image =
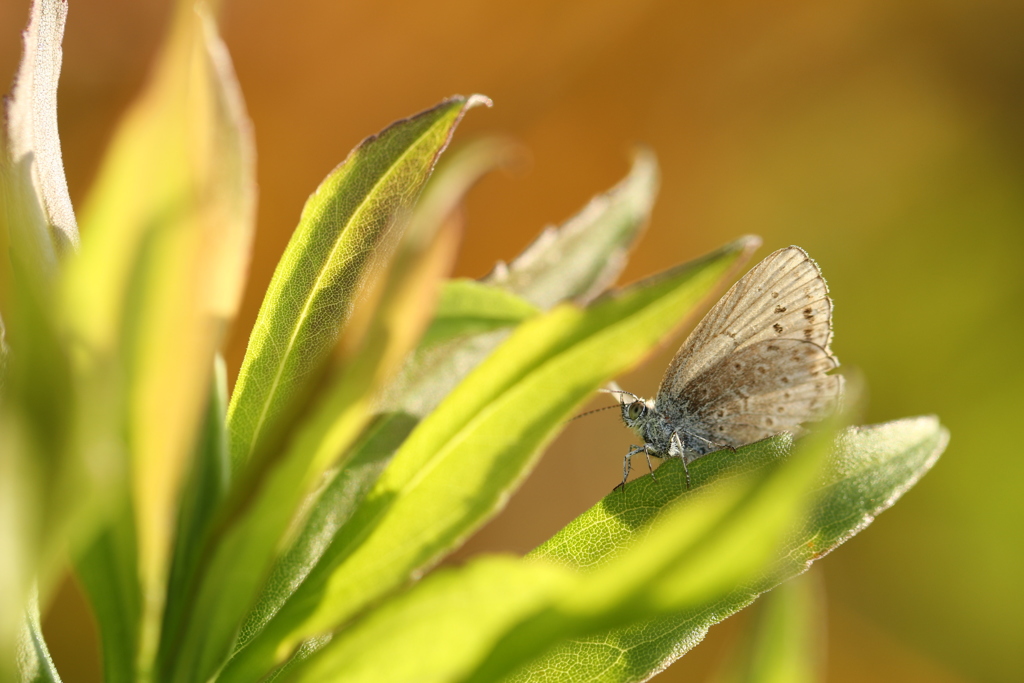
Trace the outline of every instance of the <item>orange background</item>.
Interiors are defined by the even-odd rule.
[[[622,279],[631,280],[693,257],[743,233],[761,234],[767,251],[794,242],[820,262],[836,302],[836,352],[845,367],[864,374],[870,394],[865,423],[934,411],[952,429],[952,444],[933,472],[871,528],[819,564],[828,597],[828,681],[1015,681],[1024,669],[1024,541],[1024,460],[1019,455],[1024,315],[1024,3],[989,0],[711,2],[644,0],[361,2],[247,0],[226,5],[222,25],[256,129],[260,192],[259,225],[249,288],[227,356],[236,369],[263,292],[307,195],[358,140],[453,93],[485,92],[496,106],[469,114],[455,142],[497,132],[521,142],[532,158],[527,172],[486,178],[469,199],[467,233],[456,274],[479,277],[498,259],[510,259],[543,225],[559,222],[626,173],[630,146],[641,141],[655,149],[663,169],[662,189],[651,227]],[[70,0],[59,116],[72,200],[80,205],[118,115],[139,88],[170,12],[169,0]],[[573,423],[505,511],[457,555],[462,558],[482,550],[526,551],[594,502],[614,484],[630,434],[608,413]],[[96,680],[95,645],[80,598],[69,583],[45,624],[66,682]],[[713,629],[708,641],[657,680],[703,680],[719,665],[748,617],[744,615]],[[29,1],[0,2],[0,80],[14,73]],[[673,349],[669,347],[620,383],[651,396]]]

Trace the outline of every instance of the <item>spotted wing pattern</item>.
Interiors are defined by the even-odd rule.
[[[815,343],[798,340],[782,339],[753,343],[732,354],[694,379],[690,388],[682,397],[680,421],[687,430],[719,446],[737,447],[783,431],[799,432],[801,423],[823,419],[834,409],[842,396],[843,376],[825,374],[837,366],[837,360]]]
[[[813,260],[799,247],[787,247],[768,256],[738,281],[703,319],[680,348],[666,372],[656,400],[657,407],[674,425],[720,445],[739,446],[782,431],[797,431],[801,423],[820,419],[835,407],[842,393],[842,377],[825,374],[840,364],[830,351],[832,306],[825,281]]]

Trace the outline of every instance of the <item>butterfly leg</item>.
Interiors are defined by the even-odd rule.
[[[677,432],[673,432],[670,440],[669,457],[679,457],[683,463],[686,485],[686,489],[690,491],[691,485],[690,476],[687,465],[687,459],[685,450],[682,445],[681,440]]]
[[[649,450],[649,444],[645,443],[643,447],[643,451],[645,455],[649,469],[649,472],[653,480],[657,480],[656,479],[650,458],[651,454]]]
[[[631,457],[642,452],[646,452],[646,447],[639,447],[631,444],[629,453],[624,457],[623,472],[623,481],[612,490],[623,490],[630,471],[631,471]]]
[[[736,452],[736,448],[732,446],[715,442],[700,436],[696,434],[691,434],[693,437],[702,441],[710,446],[715,450],[727,450],[734,453]]]

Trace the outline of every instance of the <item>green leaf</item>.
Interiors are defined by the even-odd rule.
[[[585,544],[610,531],[610,544],[578,545],[561,554],[537,554],[523,561],[483,558],[461,569],[443,570],[367,614],[284,678],[290,681],[406,681],[496,680],[500,672],[553,645],[553,649],[510,680],[645,680],[662,669],[631,671],[650,637],[686,648],[694,635],[682,627],[694,620],[717,621],[752,601],[756,595],[863,528],[874,514],[890,504],[933,464],[945,443],[945,432],[933,418],[921,418],[847,431],[833,442],[826,433],[805,440],[791,457],[792,440],[784,435],[731,452],[708,455],[690,465],[697,487],[686,492],[682,470],[674,460],[663,464],[657,482],[646,477],[609,496],[545,545],[560,545],[573,538]],[[649,629],[674,623],[676,632]],[[458,647],[438,647],[437,643],[457,643]],[[559,642],[575,634],[576,641]]]
[[[87,594],[99,632],[105,683],[133,683],[136,679],[136,663],[142,599],[138,577],[136,536],[133,523],[134,517],[130,509],[125,511],[115,510],[108,525],[76,560],[76,572]],[[125,496],[122,501],[126,507],[131,503]]]
[[[515,624],[535,613],[551,602],[555,593],[573,583],[577,577],[570,571],[544,563],[526,563],[510,557],[485,557],[474,560],[465,567],[440,569],[408,592],[384,603],[349,630],[337,636],[313,657],[282,673],[281,681],[336,681],[386,683],[452,681],[467,673],[473,664],[482,660],[496,641]]]
[[[145,261],[157,247],[191,248],[193,283],[180,278],[174,285],[195,297],[189,304],[222,326],[234,316],[244,287],[254,226],[256,196],[253,134],[230,59],[205,2],[178,2],[168,35],[145,88],[118,126],[81,215],[89,235],[83,248],[83,260],[68,277],[66,313],[96,352],[116,348],[123,323],[132,321],[140,286],[139,271],[152,264]],[[161,235],[176,226],[193,240],[177,245]],[[155,264],[167,263],[170,254]]]
[[[640,529],[638,540],[626,539],[630,546],[614,553],[607,562],[587,572],[577,589],[511,630],[482,664],[464,681],[496,681],[568,638],[588,638],[607,629],[628,626],[639,620],[689,611],[703,611],[736,588],[769,573],[784,537],[793,533],[805,518],[812,499],[810,494],[832,444],[833,431],[826,431],[804,441],[793,453],[775,460],[759,470],[695,492],[686,492]]]
[[[626,542],[612,561],[594,571],[580,573],[545,562],[480,560],[461,572],[462,591],[456,576],[433,579],[397,598],[340,635],[299,670],[298,680],[415,680],[432,681],[469,680],[493,681],[502,673],[568,635],[583,634],[638,617],[703,603],[728,590],[736,581],[754,577],[773,554],[784,532],[798,522],[806,506],[806,494],[829,443],[824,440],[820,446],[740,481],[690,496]],[[380,655],[393,648],[402,641],[409,656],[395,662]],[[437,641],[460,643],[458,648],[432,648]],[[375,671],[368,670],[364,662],[372,656],[378,663]],[[489,568],[482,578],[480,568]]]
[[[766,595],[758,604],[757,618],[751,633],[747,634],[748,642],[744,642],[742,651],[730,658],[723,675],[715,678],[716,683],[813,683],[819,679],[823,655],[825,623],[820,603],[824,596],[819,577],[807,573],[785,582]]]
[[[94,525],[96,492],[81,485],[102,479],[89,470],[76,448],[75,439],[77,396],[69,353],[53,313],[51,287],[20,259],[14,258],[15,285],[11,294],[8,324],[10,350],[3,400],[4,457],[11,482],[19,491],[9,493],[9,505],[18,505],[18,511],[11,510],[11,523],[20,529],[0,530],[0,535],[10,533],[10,540],[23,544],[8,557],[22,564],[17,571],[37,583],[45,601],[66,553],[75,552]],[[0,587],[25,599],[28,583]]]
[[[124,394],[111,397],[112,408],[98,440],[116,443],[126,434],[131,462],[131,493],[139,553],[138,569],[143,596],[138,658],[140,676],[147,676],[157,651],[181,487],[190,467],[208,393],[214,355],[242,291],[253,231],[255,191],[251,132],[227,53],[204,4],[181,1],[148,84],[118,127],[81,216],[85,238],[78,258],[67,263],[62,312],[75,339],[88,401],[99,403],[108,387],[124,387]]]
[[[314,566],[336,530],[345,522],[373,484],[395,451],[417,422],[413,417],[402,413],[379,414],[369,429],[353,447],[343,463],[336,464],[324,475],[325,483],[290,548],[278,559],[258,601],[241,628],[236,648],[244,646],[263,626]],[[415,213],[410,232],[429,226],[455,225],[452,221],[458,214],[458,207],[471,187],[486,173],[506,161],[508,146],[485,139],[462,149],[443,165],[428,187]],[[439,306],[445,306],[443,286]],[[420,310],[415,313],[422,316],[426,311]],[[337,418],[332,410],[330,420]]]
[[[219,354],[215,362],[215,368],[208,408],[196,448],[197,455],[192,464],[192,470],[182,492],[176,533],[174,554],[169,581],[167,606],[162,632],[173,634],[179,631],[196,583],[196,574],[210,535],[212,522],[229,489],[230,465],[225,420],[228,397],[226,364]],[[161,645],[165,650],[168,644],[164,641]]]
[[[0,681],[15,681],[19,674],[15,663],[23,625],[22,617],[28,600],[35,568],[33,540],[38,529],[37,515],[39,508],[30,462],[21,447],[17,420],[7,407],[7,399],[0,403],[0,557],[6,558],[0,564]]]
[[[222,513],[229,524],[215,540],[214,551],[185,628],[180,653],[170,649],[163,660],[173,669],[173,681],[205,680],[219,670],[230,651],[247,610],[252,606],[275,557],[291,539],[283,537],[289,527],[298,529],[309,508],[299,503],[315,491],[329,466],[351,457],[351,446],[371,416],[373,397],[421,335],[429,321],[440,284],[448,275],[458,247],[459,224],[446,220],[447,212],[427,206],[415,212],[396,249],[383,277],[373,280],[360,294],[365,305],[355,312],[338,346],[338,359],[321,389],[309,401],[309,413],[293,428],[280,454],[251,486],[236,486]],[[434,138],[438,154],[462,113],[479,99],[470,98],[444,104],[446,126],[443,136]],[[405,201],[406,184],[385,183],[373,200],[387,207]],[[420,135],[407,142],[418,150]],[[386,259],[389,250],[377,257]]]
[[[518,295],[542,309],[547,309],[562,301],[569,300],[584,303],[591,301],[611,285],[625,266],[628,251],[646,226],[659,185],[659,172],[655,156],[649,149],[641,148],[636,153],[630,174],[608,192],[596,196],[578,213],[556,229],[548,228],[521,254],[508,265],[500,264],[483,280]]]
[[[71,256],[78,241],[77,227],[67,190],[57,126],[56,93],[62,57],[61,46],[67,7],[57,0],[41,0],[31,5],[28,25],[23,34],[22,57],[11,93],[4,100],[4,119],[0,132],[0,306],[4,309],[3,430],[2,456],[10,490],[5,491],[6,509],[0,513],[0,536],[7,540],[0,554],[10,566],[0,571],[0,590],[9,600],[0,611],[0,650],[9,653],[21,623],[21,616],[29,585],[35,581],[45,601],[65,554],[75,552],[96,522],[89,505],[96,498],[80,484],[94,479],[88,465],[74,448],[75,388],[67,345],[55,314],[54,291],[64,256]]]
[[[60,683],[61,680],[55,667],[44,639],[41,626],[38,595],[37,591],[32,591],[25,614],[25,621],[22,639],[19,649],[18,658],[18,663],[20,671],[20,682],[25,683]]]
[[[378,417],[369,436],[356,446],[350,465],[337,471],[312,511],[300,539],[276,567],[265,594],[243,628],[239,643],[244,646],[308,573],[339,528],[350,518],[399,446],[423,416],[430,412],[446,394],[508,336],[507,322],[518,322],[536,311],[513,291],[520,291],[543,300],[566,298],[589,301],[620,273],[625,254],[645,226],[657,187],[657,166],[653,154],[641,150],[629,175],[612,190],[594,198],[586,207],[557,230],[547,230],[511,265],[516,277],[491,285],[461,281],[446,284],[434,321],[417,350],[405,364],[401,377],[391,384],[382,402],[384,412]],[[469,176],[489,160],[493,166],[509,153],[501,144],[486,140],[453,157],[439,172],[434,185],[449,175]],[[568,260],[576,264],[574,268],[561,268]],[[509,272],[506,265],[495,270]]]
[[[101,519],[105,484],[119,483],[120,465],[106,452],[89,452],[81,448],[81,434],[88,431],[80,388],[74,371],[73,354],[57,313],[54,272],[49,272],[24,249],[27,235],[14,238],[2,261],[10,267],[11,280],[0,293],[5,305],[6,324],[3,330],[3,389],[0,431],[5,490],[0,495],[6,501],[0,514],[0,538],[5,539],[0,552],[6,566],[0,572],[0,591],[8,603],[0,607],[0,650],[10,650],[30,584],[35,584],[45,603],[69,556],[74,556],[87,543]],[[9,186],[0,189],[5,196],[7,228],[31,212],[42,213],[34,195],[11,193]],[[34,6],[32,22],[56,21]],[[32,48],[34,27],[26,31],[26,48]],[[47,57],[46,47],[36,46],[39,60]]]
[[[328,483],[318,495],[302,529],[288,549],[277,561],[256,604],[244,621],[235,648],[243,648],[257,635],[299,586],[317,564],[338,530],[346,524],[386,467],[395,452],[419,421],[413,417],[400,412],[377,416],[358,442],[352,448],[352,456],[341,465],[334,467],[324,475]]]
[[[254,326],[229,407],[228,419],[234,468],[241,468],[275,432],[279,418],[288,414],[303,397],[301,390],[335,347],[340,331],[350,317],[355,299],[380,263],[385,262],[402,231],[397,227],[415,201],[466,109],[486,100],[478,97],[455,97],[413,117],[398,122],[360,144],[324,181],[308,200],[299,223],[277,267]]]
[[[244,674],[222,680],[241,680],[276,663],[275,659],[305,639],[335,627],[429,567],[491,516],[534,464],[542,446],[554,436],[566,415],[605,381],[634,364],[699,305],[703,298],[756,247],[757,240],[748,237],[707,257],[637,285],[583,310],[567,304],[523,324],[503,346],[474,372],[409,436],[362,506],[336,536],[327,552],[299,589],[232,664]]]
[[[686,610],[674,615],[645,620],[623,628],[611,629],[590,638],[564,643],[510,679],[516,681],[573,680],[642,681],[659,672],[700,642],[710,627],[751,603],[756,597],[786,579],[801,573],[812,563],[867,526],[880,513],[889,507],[933,465],[948,443],[948,433],[934,417],[918,417],[874,426],[849,429],[841,436],[829,462],[820,489],[819,498],[802,531],[787,541],[781,562],[769,574],[700,609]],[[568,525],[531,555],[576,568],[592,567],[610,559],[638,528],[685,490],[682,469],[672,460],[659,467],[657,482],[645,478],[627,486],[624,496],[612,496]],[[696,489],[711,479],[718,481],[764,466],[786,451],[786,439],[777,437],[742,448],[735,455],[724,450],[704,457],[689,465]],[[580,663],[569,672],[560,661]]]
[[[498,329],[512,327],[538,313],[538,308],[505,290],[468,279],[449,280],[443,287],[434,318],[421,341],[421,348],[427,348],[464,335],[471,335]]]
[[[260,683],[270,683],[274,681],[282,682],[288,680],[293,674],[296,668],[321,649],[332,640],[332,634],[326,634],[326,635],[304,641],[302,645],[298,648],[289,660],[262,679]]]
[[[384,408],[365,437],[355,447],[346,467],[335,467],[294,544],[278,562],[256,607],[249,615],[239,637],[239,647],[246,645],[309,573],[333,538],[365,497],[393,455],[424,414],[432,410],[444,395],[507,336],[507,332],[465,334],[440,343],[429,329],[415,354],[405,364],[402,377],[391,383],[383,401]],[[600,279],[618,276],[617,255],[625,251],[640,232],[654,195],[657,173],[652,154],[640,155],[630,175],[614,189],[592,201],[585,210],[554,234],[564,236],[542,240],[550,249],[575,258],[591,257],[606,267],[567,271],[557,280],[567,297],[595,289]],[[447,282],[434,317],[451,333],[466,330],[469,317],[474,329],[496,326],[497,320],[517,322],[535,313],[537,309],[501,286],[465,281]],[[428,188],[423,204],[437,203],[451,211],[468,188],[484,172],[506,161],[513,151],[500,141],[484,140],[458,151],[443,164]],[[544,268],[558,268],[555,260],[542,258],[533,263],[539,278],[546,277]],[[603,245],[598,252],[587,251],[593,245]]]
[[[653,153],[642,149],[636,156],[630,173],[612,189],[595,197],[579,212],[558,228],[546,230],[509,265],[501,263],[480,283],[501,289],[545,310],[567,299],[582,304],[590,302],[618,277],[625,264],[626,253],[639,237],[647,221],[657,191],[658,167]],[[508,337],[510,330],[501,328],[428,346],[423,345],[408,360],[399,377],[389,389],[383,402],[384,410],[403,412],[422,417],[434,409],[454,387]]]

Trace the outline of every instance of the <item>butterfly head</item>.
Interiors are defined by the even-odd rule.
[[[642,427],[653,413],[653,401],[649,402],[632,393],[618,389],[608,390],[616,397],[620,404],[622,418],[627,427],[639,433]]]
[[[634,401],[623,401],[621,405],[622,417],[627,426],[634,429],[638,427],[642,422],[646,421],[649,411],[645,401],[637,397]]]

